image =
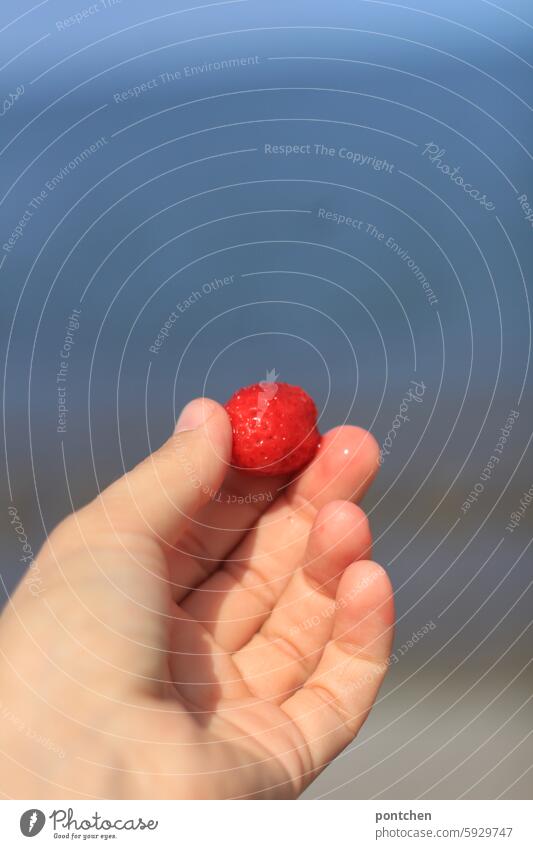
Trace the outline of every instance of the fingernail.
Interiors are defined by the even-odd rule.
[[[210,417],[214,411],[215,404],[208,399],[202,398],[198,398],[187,404],[182,411],[178,419],[175,429],[177,433],[187,431],[194,430],[202,426]]]

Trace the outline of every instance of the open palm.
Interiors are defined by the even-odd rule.
[[[38,559],[43,590],[36,597],[24,581],[3,616],[0,631],[0,686],[23,721],[63,749],[63,758],[43,753],[35,742],[2,739],[2,754],[9,766],[9,787],[1,790],[14,797],[230,798],[295,797],[353,739],[370,710],[385,673],[391,646],[394,616],[391,585],[385,571],[370,560],[371,535],[365,515],[354,503],[364,494],[378,467],[378,450],[371,435],[356,427],[339,427],[325,435],[316,460],[294,480],[255,478],[228,468],[232,431],[225,410],[213,401],[199,399],[187,407],[168,443],[54,530]]]

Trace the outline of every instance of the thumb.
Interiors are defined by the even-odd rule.
[[[141,533],[172,545],[178,537],[181,529],[202,505],[213,497],[222,484],[231,456],[232,432],[229,417],[221,405],[209,398],[197,398],[188,404],[182,412],[171,437],[155,452],[104,491],[78,514],[78,520],[90,522],[92,531]]]
[[[157,545],[175,542],[183,525],[220,487],[230,458],[232,436],[230,420],[223,407],[210,399],[198,398],[184,408],[172,435],[160,448],[100,494],[91,503],[62,522],[49,537],[34,566],[34,579],[40,575],[41,587],[36,594],[25,580],[2,618],[0,642],[11,647],[11,662],[6,665],[0,649],[0,681],[14,681],[23,669],[27,679],[50,682],[41,688],[49,703],[61,708],[66,686],[57,687],[58,675],[75,687],[68,690],[71,700],[92,691],[111,696],[133,672],[135,687],[141,677],[149,687],[165,679],[168,674],[166,655],[168,632],[168,590],[165,583],[166,570]],[[134,545],[109,545],[134,534]],[[41,604],[35,597],[44,592]]]

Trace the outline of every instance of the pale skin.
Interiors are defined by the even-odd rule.
[[[171,438],[158,450],[53,530],[37,558],[39,585],[23,579],[0,619],[0,790],[5,798],[197,798],[295,798],[354,739],[373,705],[384,676],[393,638],[394,607],[391,584],[385,571],[370,559],[371,538],[367,518],[357,505],[378,469],[378,447],[370,433],[348,425],[326,433],[316,459],[292,481],[254,477],[230,469],[231,427],[223,407],[208,399],[197,399],[186,407]]]

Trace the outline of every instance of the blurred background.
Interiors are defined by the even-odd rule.
[[[391,672],[362,734],[305,793],[308,798],[529,798],[532,787],[531,577],[533,516],[530,293],[533,265],[533,182],[532,177],[533,7],[524,0],[413,0],[413,6],[381,0],[181,2],[125,0],[5,0],[0,9],[0,315],[3,394],[1,565],[4,603],[24,572],[21,548],[7,509],[14,506],[34,553],[54,525],[154,448],[169,434],[181,406],[194,395],[207,394],[223,402],[238,386],[261,380],[274,368],[282,380],[301,384],[314,396],[321,411],[321,430],[345,421],[370,428],[384,449],[381,475],[365,502],[376,540],[375,557],[387,567],[394,582],[399,622]]]

